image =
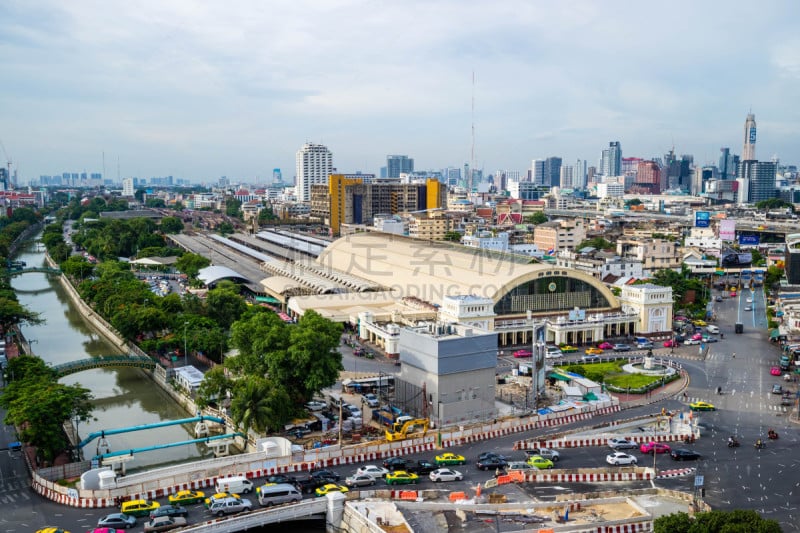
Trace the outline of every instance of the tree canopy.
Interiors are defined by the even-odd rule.
[[[542,211],[538,211],[524,218],[524,222],[528,224],[538,225],[546,222],[549,220],[546,214]]]
[[[764,519],[755,511],[747,510],[721,511],[715,510],[696,514],[693,518],[683,511],[659,517],[654,521],[654,533],[781,533],[781,527],[777,521]]]

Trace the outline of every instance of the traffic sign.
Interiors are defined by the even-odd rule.
[[[702,475],[696,475],[695,478],[694,486],[697,487],[702,487],[704,483],[704,476]]]

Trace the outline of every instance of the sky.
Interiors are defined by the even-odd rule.
[[[0,4],[0,139],[22,182],[64,172],[103,172],[111,178],[167,175],[207,184],[225,175],[235,182],[269,183],[273,168],[281,168],[285,181],[293,180],[296,151],[307,141],[329,146],[338,172],[378,172],[388,153],[413,156],[417,170],[459,166],[474,159],[478,168],[526,171],[534,158],[561,156],[567,164],[581,157],[593,166],[609,141],[621,141],[623,157],[658,157],[674,146],[677,154],[693,154],[696,164],[717,163],[722,145],[741,153],[745,117],[752,109],[758,125],[757,157],[800,165],[800,2],[775,0],[757,2],[736,0],[655,2],[596,0],[407,0],[390,2],[378,0],[203,1],[193,0],[3,0]]]

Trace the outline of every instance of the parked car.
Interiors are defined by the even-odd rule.
[[[614,452],[606,456],[606,463],[613,465],[635,465],[638,461],[636,457],[631,455],[624,452]]]
[[[307,403],[306,402],[305,407],[311,411],[320,411],[324,410],[327,406],[325,402],[317,401],[311,401]]]
[[[614,344],[613,347],[613,351],[618,352],[626,352],[631,350],[631,348],[629,345],[622,343],[618,344]]]
[[[463,475],[461,472],[447,468],[441,468],[430,472],[429,477],[433,482],[438,482],[459,481],[463,480]]]
[[[98,527],[102,527],[118,529],[126,529],[134,527],[138,521],[134,516],[121,513],[112,513],[100,518],[97,523]]]
[[[640,446],[640,452],[646,454],[653,454],[658,453],[658,454],[671,452],[670,446],[664,443],[652,442],[644,443]]]
[[[639,447],[638,444],[634,443],[634,442],[624,438],[612,438],[608,440],[608,446],[614,450],[631,449],[635,449]]]
[[[380,403],[378,398],[375,394],[371,393],[368,393],[363,395],[363,397],[367,404],[370,408],[374,408],[379,407]]]
[[[783,393],[783,389],[781,385],[779,384],[774,384],[772,388],[772,394],[781,394]]]
[[[522,349],[514,352],[513,353],[513,357],[516,358],[525,358],[532,357],[532,352],[529,350]]]
[[[673,460],[679,461],[686,460],[696,460],[701,458],[700,454],[692,450],[680,448],[680,449],[671,450],[670,455]]]
[[[187,521],[184,517],[180,517],[160,516],[162,517],[157,517],[150,520],[144,524],[144,533],[155,533],[187,526]]]
[[[770,370],[770,374],[773,376],[780,376],[782,373],[781,369],[779,367],[775,366],[772,366]]]

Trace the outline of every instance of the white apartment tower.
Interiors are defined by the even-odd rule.
[[[122,197],[134,197],[134,190],[133,179],[129,177],[130,178],[122,178]]]
[[[743,151],[741,161],[752,161],[756,160],[755,150],[756,144],[756,123],[754,115],[751,113],[747,115],[744,130],[744,134]]]
[[[329,176],[333,170],[332,163],[332,154],[326,146],[310,143],[306,143],[296,154],[296,177],[295,194],[298,202],[310,202],[310,195],[311,185],[321,184],[327,185]]]

